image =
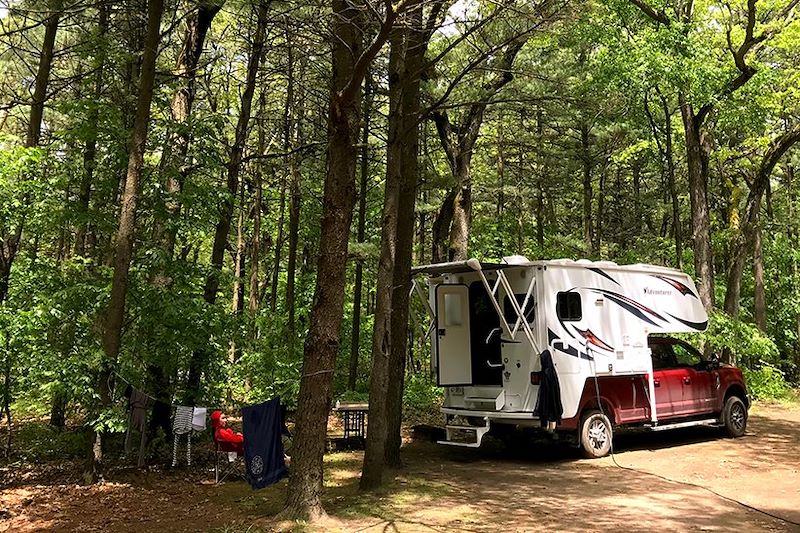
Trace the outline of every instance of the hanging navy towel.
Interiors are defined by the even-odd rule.
[[[287,475],[288,469],[284,460],[284,452],[281,437],[283,426],[280,399],[275,398],[261,404],[242,408],[244,443],[244,450],[247,478],[253,489],[263,488],[278,481]]]
[[[544,350],[540,355],[541,370],[542,376],[539,387],[537,403],[535,412],[539,417],[543,427],[547,425],[547,422],[553,422],[560,423],[563,413],[563,408],[561,400],[561,392],[557,374],[552,360],[552,356],[550,350]]]

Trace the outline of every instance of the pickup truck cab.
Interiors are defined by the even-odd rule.
[[[722,363],[715,357],[705,358],[701,352],[683,340],[666,337],[650,337],[648,342],[652,355],[653,366],[652,383],[654,389],[657,422],[653,423],[649,411],[647,375],[642,381],[634,378],[600,378],[596,384],[592,379],[586,385],[582,399],[581,416],[563,421],[561,428],[576,428],[584,456],[601,458],[610,452],[614,428],[642,428],[656,431],[698,425],[720,426],[729,437],[739,437],[745,434],[750,403],[741,369]]]

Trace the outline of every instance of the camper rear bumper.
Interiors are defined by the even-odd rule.
[[[443,414],[448,415],[467,417],[486,418],[490,420],[496,420],[502,423],[530,425],[539,425],[539,417],[530,412],[523,411],[515,412],[478,410],[461,408],[443,407],[439,409]]]

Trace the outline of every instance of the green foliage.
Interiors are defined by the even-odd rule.
[[[755,368],[763,363],[775,365],[779,359],[779,352],[773,341],[758,330],[756,326],[739,320],[733,319],[724,313],[718,311],[714,311],[710,314],[709,329],[698,337],[706,342],[718,353],[725,351],[731,353],[736,364],[745,368]]]
[[[779,369],[766,362],[762,361],[754,368],[742,368],[750,397],[757,400],[785,400],[791,398],[792,391],[785,379],[784,373]]]
[[[404,420],[410,424],[425,422],[439,424],[441,416],[438,410],[442,403],[444,396],[443,388],[437,386],[434,378],[427,371],[409,373],[406,377],[403,401],[404,407]]]
[[[60,431],[46,424],[26,420],[14,434],[16,454],[14,458],[28,462],[63,461],[70,459],[81,459],[85,457],[87,445],[86,433],[81,431]]]

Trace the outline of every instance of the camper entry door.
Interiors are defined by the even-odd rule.
[[[436,353],[438,358],[437,373],[439,386],[464,386],[472,384],[471,342],[469,318],[469,291],[467,285],[455,284],[441,284],[436,287],[436,332],[435,337],[437,345]]]

